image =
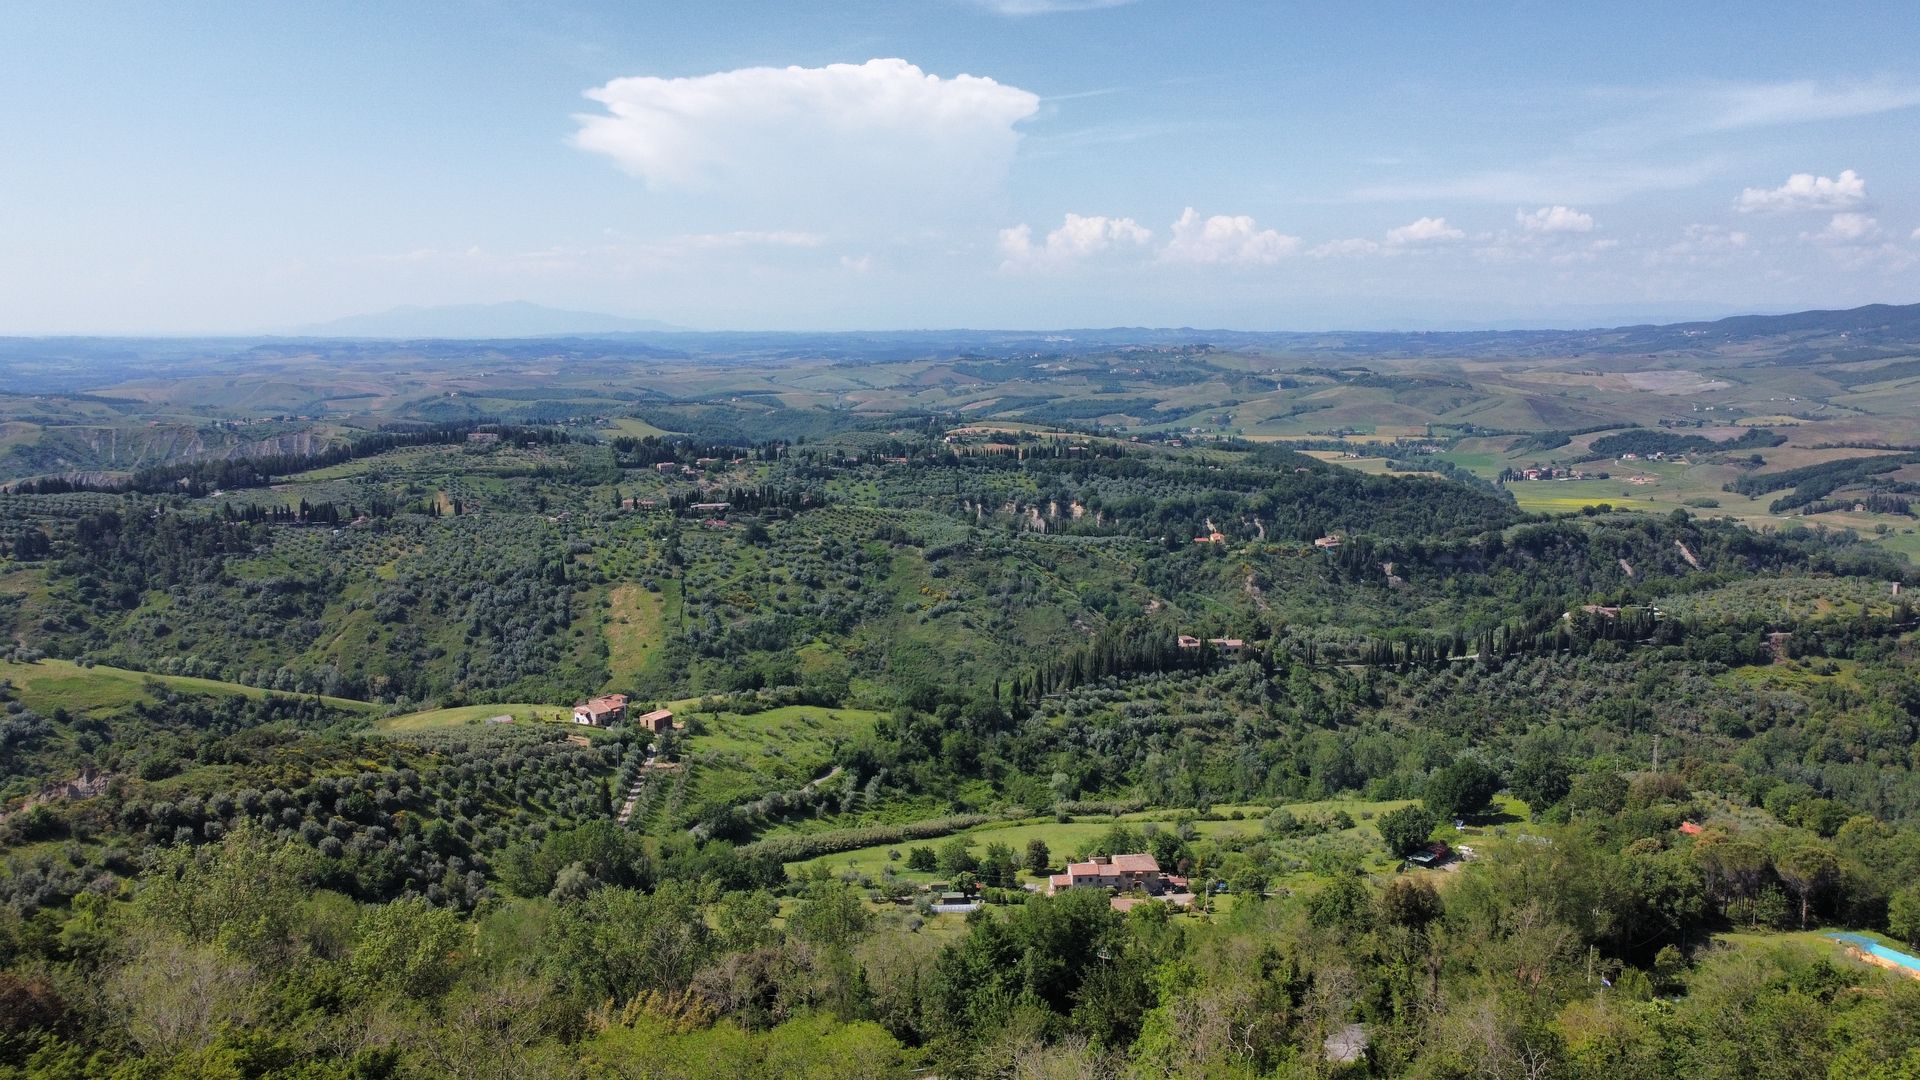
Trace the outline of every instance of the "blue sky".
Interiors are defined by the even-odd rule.
[[[255,332],[402,305],[526,300],[712,328],[1054,327],[1135,324],[1283,328],[1573,325],[1920,299],[1920,4],[1906,3],[1366,3],[987,0],[645,3],[119,4],[17,0],[0,10],[0,333]]]

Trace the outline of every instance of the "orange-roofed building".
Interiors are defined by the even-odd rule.
[[[1151,854],[1134,853],[1108,856],[1095,856],[1088,861],[1068,864],[1064,874],[1050,875],[1048,893],[1053,894],[1065,889],[1082,888],[1103,888],[1119,891],[1140,890],[1154,896],[1167,890],[1169,881]]]
[[[620,721],[625,718],[628,699],[621,693],[594,698],[576,705],[573,710],[572,718],[576,724],[603,727]]]

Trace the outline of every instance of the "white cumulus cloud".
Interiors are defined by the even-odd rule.
[[[1880,229],[1875,219],[1867,214],[1856,212],[1841,212],[1833,215],[1825,228],[1818,232],[1803,234],[1803,238],[1823,243],[1842,244],[1852,244],[1872,239],[1878,235]]]
[[[870,221],[888,211],[975,201],[999,188],[1018,146],[1018,125],[1040,110],[1038,95],[982,76],[935,76],[902,59],[875,59],[859,64],[832,64],[820,67],[753,67],[683,78],[640,76],[616,79],[585,93],[606,111],[576,115],[572,145],[607,157],[655,191],[685,193],[729,205],[837,212],[841,218]]]
[[[1222,264],[1271,264],[1299,249],[1300,239],[1271,229],[1261,229],[1250,215],[1218,215],[1202,218],[1194,208],[1188,206],[1171,226],[1172,238],[1160,256],[1169,261]]]
[[[1422,217],[1411,223],[1388,230],[1386,234],[1387,243],[1397,245],[1443,242],[1465,239],[1465,232],[1448,224],[1444,217]]]
[[[1782,186],[1773,189],[1745,188],[1736,201],[1736,207],[1741,213],[1843,210],[1859,205],[1866,200],[1865,179],[1849,168],[1833,178],[1806,173],[1793,174]]]
[[[1110,251],[1141,248],[1151,240],[1153,233],[1130,218],[1067,213],[1060,227],[1049,232],[1041,242],[1035,244],[1032,228],[1024,223],[999,232],[999,246],[1004,259],[1002,270],[1015,270],[1045,265],[1058,266],[1075,262]]]
[[[1523,209],[1515,210],[1516,221],[1528,232],[1552,233],[1589,232],[1595,228],[1595,220],[1591,215],[1563,205],[1542,207],[1530,212]]]

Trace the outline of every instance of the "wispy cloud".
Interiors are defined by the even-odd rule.
[[[476,245],[462,249],[424,248],[370,257],[369,262],[388,264],[458,266],[498,273],[588,272],[608,269],[674,265],[685,259],[703,256],[719,259],[737,258],[755,253],[770,254],[780,251],[802,252],[824,247],[830,241],[826,235],[798,230],[740,231],[677,234],[651,239],[611,238],[608,243],[593,245],[562,245],[520,250],[495,250]]]
[[[967,0],[971,5],[1002,16],[1019,17],[1097,10],[1124,6],[1137,0]]]
[[[1724,264],[1734,255],[1745,251],[1751,238],[1746,232],[1711,224],[1693,224],[1686,227],[1680,240],[1648,252],[1645,259],[1651,265],[1674,265],[1703,266]]]
[[[1349,200],[1363,202],[1419,202],[1441,200],[1490,203],[1579,204],[1610,204],[1641,194],[1697,187],[1719,169],[1717,163],[1705,160],[1672,165],[1639,165],[1558,158],[1536,166],[1480,170],[1452,177],[1382,182],[1362,186],[1349,193]]]
[[[1885,76],[1870,80],[1830,82],[1803,80],[1769,83],[1713,84],[1701,91],[1705,126],[1712,130],[1727,130],[1868,116],[1920,106],[1920,81]]]

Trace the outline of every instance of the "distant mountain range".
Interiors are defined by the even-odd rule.
[[[787,350],[849,355],[903,350],[1033,350],[1073,352],[1127,345],[1158,346],[1205,343],[1223,347],[1277,347],[1308,351],[1428,355],[1454,352],[1528,354],[1549,351],[1597,352],[1695,350],[1753,339],[1860,346],[1920,342],[1920,305],[1872,305],[1846,310],[1736,316],[1719,320],[1598,328],[1419,331],[1340,330],[1285,332],[1169,327],[1127,327],[1026,330],[953,329],[870,331],[694,331],[660,321],[554,308],[521,301],[490,304],[398,307],[384,312],[351,316],[286,331],[284,336],[334,338],[469,341],[555,338],[650,339],[670,334],[671,347],[698,354],[717,352],[775,353]]]
[[[678,332],[686,329],[655,320],[559,309],[522,301],[440,306],[404,306],[377,313],[361,314],[291,329],[287,336],[400,339],[502,339],[600,335],[643,332]]]

